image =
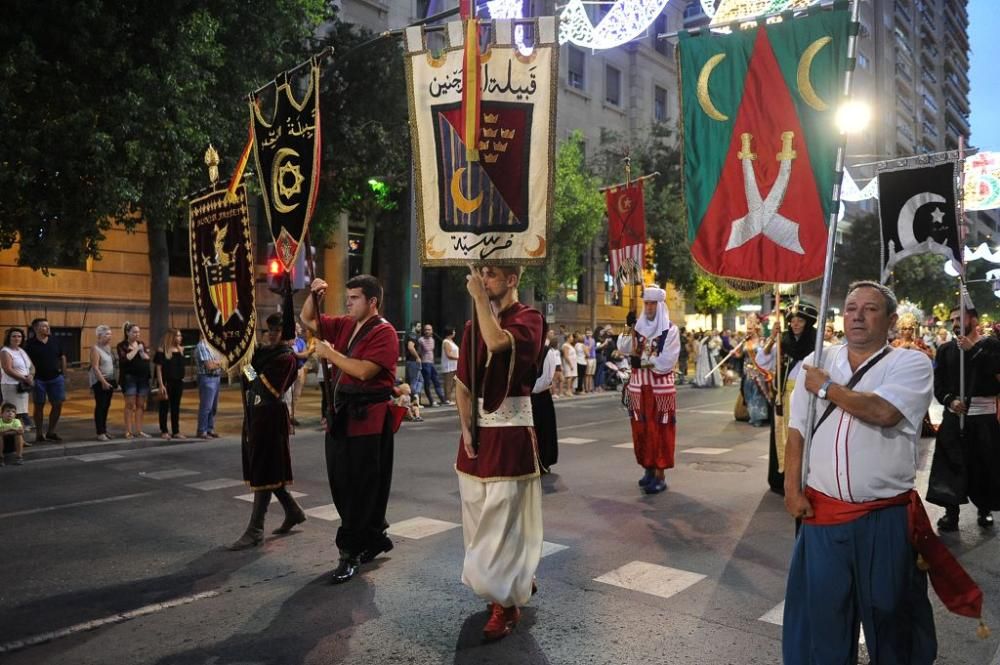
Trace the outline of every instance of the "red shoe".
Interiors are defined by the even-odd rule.
[[[505,608],[498,603],[493,603],[490,618],[485,625],[483,631],[484,639],[488,641],[493,641],[498,640],[510,634],[520,619],[520,610],[515,606],[509,608]]]

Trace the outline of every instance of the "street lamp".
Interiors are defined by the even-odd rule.
[[[840,106],[836,113],[836,121],[839,128],[842,133],[859,133],[866,129],[871,119],[871,109],[869,105],[863,102],[857,101],[849,101]]]

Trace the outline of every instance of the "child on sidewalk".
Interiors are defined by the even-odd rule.
[[[3,403],[0,407],[0,436],[2,436],[2,448],[0,448],[0,466],[4,466],[4,456],[9,443],[13,444],[16,456],[14,464],[19,465],[23,464],[24,429],[22,423],[16,416],[16,406],[10,403]]]

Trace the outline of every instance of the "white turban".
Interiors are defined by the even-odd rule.
[[[662,289],[655,287],[645,287],[643,294],[643,302],[657,302],[657,308],[656,315],[653,320],[649,320],[644,312],[640,314],[635,325],[635,329],[638,334],[648,339],[657,339],[669,326],[669,318],[666,303],[666,292]]]

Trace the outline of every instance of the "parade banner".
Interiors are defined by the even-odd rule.
[[[253,349],[255,338],[255,285],[251,244],[251,227],[247,203],[246,185],[240,185],[235,190],[236,200],[230,203],[224,188],[193,199],[189,205],[189,251],[195,309],[199,326],[209,344],[219,353],[227,366],[240,365]]]
[[[252,98],[249,104],[253,137],[253,149],[267,219],[278,257],[286,272],[291,271],[296,256],[305,238],[310,220],[315,209],[320,171],[319,65],[314,57],[310,66],[308,90],[301,101],[295,99],[285,71],[276,78],[274,113],[270,123],[263,118],[258,104]]]
[[[614,187],[605,191],[606,206],[609,224],[608,241],[611,273],[619,284],[629,283],[642,285],[646,242],[643,181],[639,180],[627,186]]]
[[[823,276],[839,134],[835,128],[834,109],[842,100],[843,78],[848,65],[849,14],[844,3],[836,3],[835,8],[727,34],[681,32],[679,46],[684,192],[693,260],[706,272],[721,277],[767,283],[797,283]]]
[[[961,273],[963,267],[956,208],[959,161],[951,160],[933,165],[891,169],[882,169],[877,172],[882,243],[882,282],[887,282],[894,264],[907,257],[925,253],[934,253],[950,259],[953,269]]]
[[[447,46],[439,53],[433,53],[426,47],[424,28],[417,26],[406,29],[406,71],[409,95],[410,131],[415,166],[417,215],[423,266],[462,266],[469,262],[542,264],[548,255],[548,230],[553,210],[554,140],[558,49],[554,17],[540,17],[526,23],[518,22],[534,38],[529,48],[512,43],[512,22],[508,20],[482,21],[480,35],[491,36],[479,58],[478,79],[481,94],[478,139],[475,146],[467,146],[462,131],[470,124],[462,116],[464,26],[458,21],[446,25]]]
[[[1000,153],[994,152],[981,152],[965,159],[964,172],[964,201],[963,208],[967,211],[979,211],[1000,208]]]

